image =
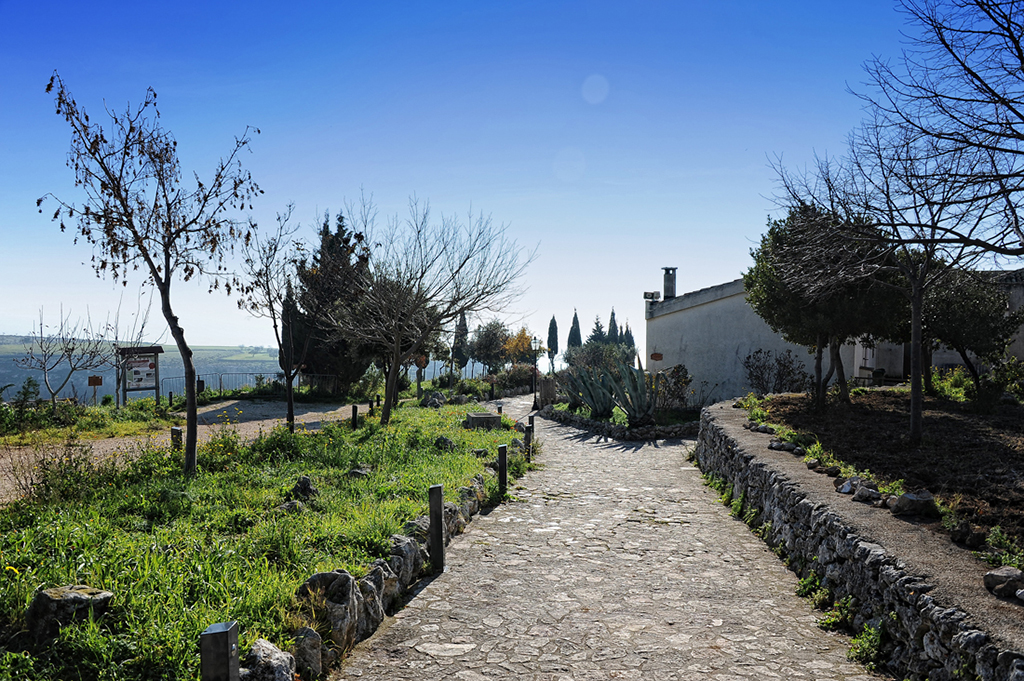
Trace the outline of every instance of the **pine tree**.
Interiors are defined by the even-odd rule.
[[[616,344],[620,342],[620,338],[619,329],[616,321],[614,308],[612,308],[608,327],[607,338],[607,343],[612,344]]]
[[[580,347],[582,346],[582,339],[579,321],[575,308],[573,318],[567,341],[567,348]]]
[[[594,327],[587,339],[586,343],[603,344],[607,344],[608,338],[602,323],[599,317],[595,317],[595,322]]]
[[[558,354],[558,332],[557,325],[554,315],[549,324],[547,344],[549,360],[551,364],[551,372],[554,373],[553,364],[554,357]]]

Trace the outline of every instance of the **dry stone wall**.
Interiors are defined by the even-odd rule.
[[[855,609],[854,624],[858,630],[865,624],[884,626],[888,638],[886,667],[899,678],[941,681],[956,679],[1024,681],[1024,651],[978,622],[988,622],[981,613],[970,614],[957,604],[936,600],[934,579],[918,574],[890,550],[863,537],[857,527],[835,509],[851,498],[841,496],[833,505],[804,487],[815,482],[802,479],[798,471],[768,450],[768,438],[743,430],[744,416],[730,404],[724,403],[703,410],[695,455],[702,472],[723,477],[733,488],[733,498],[744,498],[745,506],[759,512],[755,521],[768,544],[776,547],[802,577],[814,572],[837,598],[850,596]],[[859,503],[849,508],[860,514],[872,512]],[[899,548],[899,537],[884,543]]]

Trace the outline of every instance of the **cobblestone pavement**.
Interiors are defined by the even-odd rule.
[[[434,579],[370,639],[357,647],[331,679],[381,679],[469,681],[504,678],[552,681],[591,679],[796,679],[847,680],[874,678],[846,658],[849,639],[817,629],[815,611],[794,593],[797,578],[739,521],[732,519],[684,457],[691,442],[673,441],[643,444],[600,441],[589,434],[537,418],[543,469],[527,474],[513,492],[518,499],[477,518],[448,547],[446,573]],[[531,401],[505,400],[506,413],[522,417]]]

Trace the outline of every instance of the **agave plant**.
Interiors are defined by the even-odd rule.
[[[609,376],[609,382],[612,387],[615,403],[625,412],[629,427],[639,427],[653,424],[661,375],[655,374],[649,387],[646,374],[642,369],[638,369],[619,363],[618,368],[618,379]]]
[[[565,380],[569,393],[577,397],[591,409],[591,419],[604,419],[611,418],[615,404],[612,393],[611,378],[605,373],[597,370],[591,371],[582,367],[578,374],[566,373]]]

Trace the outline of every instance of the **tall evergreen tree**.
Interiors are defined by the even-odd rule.
[[[571,326],[567,340],[567,348],[580,347],[583,345],[579,321],[575,308]]]
[[[558,354],[558,333],[557,324],[554,316],[553,315],[549,325],[547,341],[548,354],[551,365],[551,372],[554,373],[553,364],[554,357]]]
[[[339,383],[338,389],[344,391],[363,375],[370,363],[370,349],[357,346],[340,335],[336,329],[325,327],[322,319],[312,318],[315,310],[324,310],[344,296],[358,295],[356,282],[365,270],[367,261],[363,235],[349,229],[343,214],[337,213],[335,229],[331,230],[329,213],[325,212],[319,234],[320,240],[319,248],[312,253],[310,260],[297,263],[297,300],[301,313],[297,319],[292,341],[297,349],[306,345],[306,334],[312,335],[303,362],[302,374],[334,375]],[[326,303],[318,298],[325,296],[331,299]]]
[[[612,308],[607,333],[607,342],[610,344],[616,344],[620,342],[620,335],[618,326],[616,321],[614,308]]]
[[[635,341],[633,335],[629,326],[627,322],[621,335],[620,343],[635,349]]]
[[[587,339],[586,343],[603,344],[607,344],[608,340],[608,337],[605,331],[602,323],[599,317],[595,317],[595,323],[593,328]]]
[[[464,311],[460,316],[455,331],[452,355],[456,365],[460,371],[465,367],[469,360],[469,331]]]

